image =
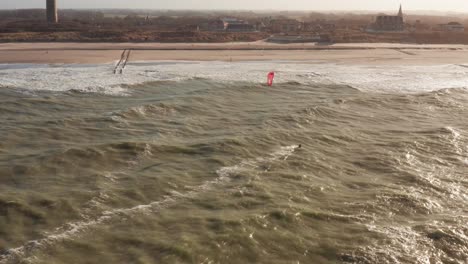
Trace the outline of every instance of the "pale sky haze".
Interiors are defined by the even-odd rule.
[[[268,10],[354,10],[367,10],[371,11],[378,10],[396,10],[401,2],[405,10],[428,10],[443,11],[468,12],[468,0],[324,0],[219,0],[57,0],[60,8],[127,8],[142,9],[146,8],[155,9],[203,9]],[[45,8],[45,0],[0,0],[0,9],[41,8]]]

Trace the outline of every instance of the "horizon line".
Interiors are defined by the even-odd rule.
[[[101,7],[94,8],[58,8],[58,10],[136,10],[141,11],[145,10],[158,11],[190,11],[194,12],[207,11],[219,11],[223,12],[230,11],[255,12],[318,12],[324,12],[328,13],[339,12],[376,12],[395,11],[390,9],[376,9],[372,10],[362,9],[347,9],[349,10],[341,9],[287,9],[223,9],[219,9],[215,8],[211,9],[193,9],[171,8],[123,8]],[[435,10],[415,9],[404,9],[404,13],[411,12],[426,12],[447,13],[464,14],[468,14],[468,11]],[[1,11],[26,10],[46,10],[46,7],[35,7],[31,8],[0,8]]]

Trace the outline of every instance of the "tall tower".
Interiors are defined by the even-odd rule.
[[[405,28],[404,20],[403,15],[402,6],[400,3],[400,7],[397,18],[398,20],[396,24],[397,30],[403,31]]]
[[[58,23],[58,16],[57,9],[56,0],[47,0],[46,3],[47,12],[46,10],[47,16],[47,21],[50,23]]]
[[[400,3],[400,7],[398,15],[399,17],[403,18],[403,15],[402,6]]]

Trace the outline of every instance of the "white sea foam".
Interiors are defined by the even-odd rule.
[[[467,255],[466,246],[468,239],[464,232],[465,228],[463,224],[459,223],[454,225],[436,221],[424,223],[425,229],[421,230],[421,226],[413,222],[403,226],[396,224],[366,224],[367,229],[386,238],[382,243],[377,243],[373,245],[361,248],[361,254],[365,256],[367,260],[373,263],[408,263],[408,262],[421,264],[436,263],[458,263],[462,259],[466,259]],[[450,241],[444,243],[451,243],[455,250],[451,252],[443,249],[443,247],[437,246],[431,238],[431,232],[428,230],[437,230]]]
[[[447,137],[446,137],[453,146],[454,150],[461,160],[466,159],[465,149],[464,148],[461,134],[456,128],[452,127],[445,127],[445,129],[451,134]]]
[[[300,147],[297,145],[292,145],[290,146],[281,147],[278,151],[272,153],[266,157],[259,157],[255,159],[245,160],[233,166],[223,167],[217,170],[217,173],[220,178],[224,178],[232,176],[243,171],[250,170],[254,170],[260,168],[267,171],[270,169],[273,162],[279,160],[286,160],[289,156],[293,154],[295,150]],[[267,167],[263,167],[263,165],[267,165]]]
[[[270,162],[274,162],[278,160],[284,160],[291,155],[299,147],[296,145],[283,147],[267,156],[258,158],[245,160],[236,165],[228,167],[223,167],[217,170],[218,177],[214,180],[208,181],[198,186],[191,188],[191,190],[184,193],[174,191],[163,199],[147,204],[139,205],[129,208],[116,209],[103,212],[101,215],[93,219],[87,218],[85,220],[66,224],[41,239],[29,241],[25,245],[7,250],[5,254],[0,255],[0,264],[24,262],[26,263],[34,260],[36,251],[45,249],[63,241],[75,238],[87,230],[94,228],[100,225],[123,219],[127,219],[135,214],[155,213],[163,209],[175,204],[183,199],[192,198],[215,187],[228,181],[236,173],[249,168],[254,169],[259,168],[261,163]]]
[[[405,263],[397,257],[403,257],[406,259],[410,259],[415,263],[422,264],[431,263],[431,257],[430,252],[437,251],[432,245],[430,239],[416,232],[409,227],[405,226],[401,227],[395,226],[389,226],[367,225],[368,230],[384,236],[389,240],[387,244],[368,246],[363,250],[367,256],[371,258],[371,261],[376,261],[380,263]],[[382,256],[387,256],[391,259],[383,259]]]
[[[129,64],[123,74],[113,74],[113,64],[89,65],[28,65],[6,64],[0,65],[0,86],[19,88],[30,90],[65,91],[74,90],[85,92],[92,92],[115,95],[124,95],[129,91],[121,86],[154,81],[180,81],[199,78],[222,82],[243,81],[247,82],[262,83],[266,81],[266,73],[270,71],[276,71],[276,82],[282,83],[289,82],[297,82],[307,84],[337,84],[348,85],[364,91],[387,92],[424,92],[450,88],[468,88],[468,70],[458,65],[412,66],[381,66],[318,64],[282,61],[256,62],[184,62],[163,61],[151,63],[136,62]]]
[[[82,66],[70,65],[56,65],[52,66],[46,65],[36,65],[28,67],[28,65],[22,65],[22,67],[15,65],[8,67],[10,65],[0,65],[0,86],[16,88],[33,91],[50,91],[54,92],[73,91],[77,91],[87,93],[98,93],[112,95],[125,95],[127,91],[121,84],[134,84],[144,82],[144,79],[139,79],[129,75],[114,75],[111,70],[112,65],[86,65]]]

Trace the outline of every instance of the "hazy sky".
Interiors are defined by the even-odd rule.
[[[468,0],[57,0],[60,8],[127,8],[176,9],[253,9],[307,10],[396,10],[401,2],[405,10],[428,10],[449,11],[468,12]],[[46,0],[0,0],[0,9],[31,8],[44,8]]]

